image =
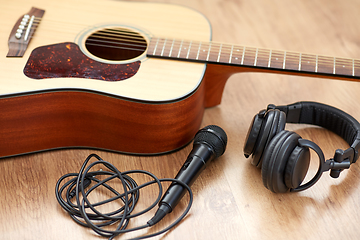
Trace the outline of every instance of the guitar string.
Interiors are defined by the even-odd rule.
[[[110,36],[115,36],[117,35],[113,33],[120,30],[124,30],[124,28],[118,28],[116,29],[108,29],[102,30],[103,34],[105,32],[104,36],[106,34]],[[127,37],[125,38],[130,38],[143,40],[144,43],[144,39],[138,36],[140,35],[136,33],[132,34],[128,32],[130,30],[128,30],[126,35],[123,35]],[[36,29],[39,24],[40,24],[41,20],[41,18],[36,18],[38,19],[34,20],[34,24],[32,26],[31,30],[32,30]],[[51,27],[50,31],[57,31],[57,29],[52,26]],[[96,32],[92,34],[95,35],[99,35]],[[125,29],[126,30],[122,32],[124,32],[127,30]],[[107,38],[110,39],[111,41],[111,38]],[[113,40],[115,40],[114,38]],[[138,40],[137,42],[139,42]],[[109,43],[111,43],[110,41]],[[68,32],[68,29],[67,30]]]
[[[144,38],[139,34],[134,32],[135,33],[131,33],[130,30],[129,30],[125,28],[115,28],[109,29],[108,27],[97,32],[92,33],[91,36],[95,36],[110,40],[115,40],[119,39],[118,36],[124,36],[129,42],[131,41],[127,39],[134,39],[133,43],[141,43],[145,42]],[[40,22],[38,22],[38,24],[33,26],[32,29],[35,29]],[[51,30],[55,31],[57,30],[52,27]],[[121,34],[118,33],[121,32]],[[127,34],[122,34],[125,33]]]
[[[123,47],[118,46],[106,45],[106,44],[119,44],[119,42],[115,42],[102,40],[97,40],[93,38],[89,38],[88,40],[96,43],[87,42],[87,45],[127,50],[145,51],[148,46],[142,45],[131,44],[135,42],[140,43],[144,43],[137,41],[132,41],[126,38],[106,38],[102,37],[105,39],[116,40],[122,40],[121,45],[127,45],[127,47],[121,46]],[[269,61],[270,55],[266,52],[265,54],[263,49],[253,49],[248,47],[245,52],[246,58],[246,63],[250,57],[250,59],[255,58],[256,52],[258,50],[257,59],[259,61]],[[335,65],[343,65],[345,67],[352,68],[348,71],[353,71],[352,67],[356,67],[360,66],[357,60],[354,64],[351,59],[341,58],[335,58]],[[331,72],[334,65],[334,61],[332,57],[328,57],[318,56],[317,63],[320,67],[330,67]],[[295,65],[295,66],[299,64],[299,54],[292,52],[287,52],[285,63],[287,65]],[[301,65],[308,64],[315,64],[316,59],[316,55],[310,54],[302,54]],[[280,51],[276,52],[274,50],[272,57],[270,61],[271,65],[275,64],[275,60],[273,58],[275,54],[280,55],[276,59],[283,59],[284,52]],[[222,48],[222,54],[231,54],[231,44]],[[217,56],[219,55],[216,52],[211,54]],[[278,62],[278,64],[283,64],[283,60],[282,62]],[[105,44],[98,44],[99,42]],[[125,39],[127,43],[125,43]]]
[[[118,37],[122,36],[126,36],[124,37],[133,36],[137,36],[132,38],[135,39],[143,40],[143,38],[137,34],[129,34],[126,30],[126,35],[115,33],[120,29],[111,30],[113,29],[105,29],[108,31],[101,31],[106,33],[104,34],[95,33],[96,35],[97,36],[107,40],[125,40]],[[303,54],[302,58],[310,58],[310,60],[314,60],[315,61],[316,59],[321,62],[326,63],[327,61],[333,65],[333,58],[331,57],[319,56],[315,57],[317,56],[313,54]],[[291,59],[292,57],[295,62],[299,60],[299,56],[300,55],[296,56],[297,54],[293,52],[287,52],[288,56],[287,55],[287,60],[288,60],[290,56]],[[336,62],[339,63],[352,63],[352,59],[340,58],[336,58]],[[227,51],[226,54],[230,54],[231,52],[231,45],[225,45],[224,46],[221,50],[223,51]],[[255,47],[253,51],[257,51],[260,53],[257,57],[264,57],[264,54],[263,49],[256,49]],[[284,55],[285,53],[284,51],[280,51],[279,49],[277,54]],[[253,49],[249,47],[248,47],[246,51],[246,53],[247,53]],[[117,38],[110,38],[106,36],[113,36]],[[140,42],[138,41],[128,41],[126,38],[127,42]],[[275,54],[277,50],[273,50],[273,54]],[[176,44],[180,44],[175,41],[173,46]],[[107,42],[111,44],[117,42]],[[267,59],[269,56],[265,55]],[[107,41],[101,41],[104,43]],[[199,45],[200,43],[201,42],[196,43]],[[238,46],[242,48],[244,47],[240,46]],[[210,43],[207,44],[210,45]],[[137,50],[139,49],[134,49]]]
[[[360,60],[357,60],[348,58],[344,58],[336,57],[337,58],[326,56],[317,56],[314,54],[305,54],[301,53],[291,52],[286,51],[286,57],[285,62],[292,61],[291,60],[295,63],[299,64],[300,56],[301,55],[301,60],[302,64],[306,64],[306,62],[312,62],[310,61],[316,62],[316,59],[319,65],[324,66],[328,66],[333,68],[334,64],[334,58],[336,65],[345,65],[352,64],[348,67],[356,66],[356,67],[360,66]],[[273,54],[279,54],[278,58],[283,60],[285,51],[279,50],[261,49],[253,47],[246,47],[245,54],[245,58],[255,58],[257,52],[258,61],[262,56],[262,60],[269,61],[270,55],[268,52],[272,52],[271,60],[273,61]],[[210,45],[220,48],[221,46],[221,54],[225,53],[229,55],[229,57],[232,52],[234,58],[234,53],[232,45],[242,49],[245,47],[235,45],[216,43],[213,42],[209,43],[205,43],[205,54],[208,55],[208,50]],[[212,52],[210,51],[212,55],[218,57],[219,51]],[[240,51],[239,59],[243,58],[242,57],[243,51]],[[173,48],[176,48],[176,45],[174,43]],[[183,42],[182,45],[189,44]],[[192,42],[192,46],[197,43]],[[202,47],[204,44],[202,42]]]
[[[298,60],[300,54],[302,55],[302,59],[305,58],[312,60],[316,60],[316,55],[314,54],[307,54],[287,51],[277,50],[263,49],[252,47],[245,47],[246,49],[245,51],[245,55],[250,53],[254,55],[255,57],[257,51],[258,53],[258,57],[261,56],[265,56],[268,60],[270,51],[272,52],[272,56],[277,53],[279,58],[283,58],[286,51],[286,61],[290,58]],[[240,46],[228,44],[224,44],[211,42],[212,43],[203,43],[202,42],[201,47],[206,46],[203,48],[206,52],[205,53],[206,55],[210,45],[215,45],[215,48],[219,48],[220,51],[220,46],[221,48],[221,53],[225,53],[227,54],[231,53],[236,54],[236,51],[234,51],[234,47],[237,48],[241,48],[241,51],[239,51],[241,57],[243,51],[242,51],[244,47]],[[334,58],[335,57],[321,56],[318,55],[317,57],[319,61],[323,60],[325,61],[330,60],[328,61],[333,62]],[[336,57],[337,62],[352,62],[353,59],[347,58]],[[192,45],[197,44],[199,45],[200,42],[196,43],[193,40]],[[215,55],[218,54],[219,51],[216,51],[212,53]],[[181,43],[176,43],[172,46],[175,48],[176,44],[180,45]],[[181,44],[187,46],[188,43],[183,43]],[[200,51],[199,50],[200,49],[195,47],[196,51]],[[170,42],[172,41],[167,41]],[[201,53],[201,48],[200,50]]]
[[[108,46],[102,44],[98,44],[97,46],[124,49],[129,50],[144,51],[144,49],[136,49],[131,47],[140,47],[137,45],[130,45],[135,42],[139,43],[139,41],[135,41],[129,40],[129,38],[144,41],[143,37],[136,33],[132,33],[128,30],[124,28],[120,28],[106,29],[106,28],[102,30],[93,34],[106,40],[101,41],[102,43],[115,44],[120,43],[118,42],[104,41],[107,40],[120,40],[123,45],[124,40],[129,43],[124,45],[132,46],[130,47]],[[267,55],[267,51],[272,51],[272,54],[279,54],[279,58],[284,57],[285,51],[279,50],[275,50],[261,49],[253,47],[247,47],[236,45],[224,44],[212,42],[207,43],[203,43],[199,41],[194,44],[199,44],[201,43],[210,46],[210,45],[221,48],[222,53],[227,54],[234,54],[233,50],[235,45],[235,49],[246,49],[245,53],[246,58],[249,58],[247,55],[252,54],[255,56],[250,56],[250,58],[257,56],[257,60],[265,61],[269,58],[271,54]],[[360,60],[356,60],[348,58],[337,58],[325,56],[317,56],[313,54],[302,54],[302,58],[308,58],[308,60],[301,64],[312,63],[309,61],[316,61],[318,65],[320,62],[322,67],[323,66],[333,67],[335,62],[335,65],[343,65],[344,68],[348,64],[352,64],[347,67],[351,68],[360,66],[359,61]],[[286,56],[285,63],[289,64],[289,60],[293,60],[294,64],[298,63],[300,60],[300,53],[292,52],[286,52]],[[34,29],[41,23],[41,18],[37,18],[34,22],[32,29]],[[173,47],[177,48],[176,44],[180,44],[175,39]],[[185,45],[191,43],[187,40]],[[121,34],[115,33],[121,31]],[[125,36],[126,38],[121,38],[121,36]],[[96,46],[93,42],[91,45]],[[94,38],[89,40],[94,41]],[[98,33],[102,31],[102,34]]]
[[[334,64],[339,64],[343,65],[350,64],[353,66],[359,66],[358,61],[358,60],[351,59],[347,58],[337,58],[321,56],[311,55],[316,57],[311,59],[311,56],[308,56],[310,60],[317,61],[317,63],[325,64],[332,67]],[[265,50],[263,49],[257,49],[255,48],[256,53],[253,52],[249,53],[249,51],[255,51],[248,47],[247,48],[245,54],[257,54],[257,60],[259,60],[263,57],[265,61],[269,58],[271,57],[267,55],[263,55],[265,54],[260,52]],[[287,56],[286,57],[286,63],[292,58],[295,65],[295,63],[300,61],[300,54],[299,52],[297,57],[297,53],[291,52],[293,53],[287,52],[286,51]],[[229,54],[233,51],[229,50],[232,49],[230,44],[228,49],[226,49],[222,48],[222,52],[225,51],[229,51],[225,54]],[[41,20],[41,18],[36,17],[34,21],[35,25],[39,23]],[[305,54],[302,54],[301,64],[303,64],[302,60],[305,58]],[[128,50],[134,50],[141,51],[141,50],[129,48],[125,48]],[[283,54],[281,52],[285,55],[284,51],[283,51],[279,51],[279,54]],[[273,55],[274,54],[275,50],[272,50]],[[217,43],[212,43],[210,44],[214,45]],[[52,21],[55,22],[59,23],[59,21]],[[241,46],[237,47],[243,48],[245,48]],[[70,25],[74,25],[72,22]],[[100,46],[104,46],[106,45],[98,45]],[[250,56],[250,58],[252,57],[254,56]],[[245,57],[248,58],[248,56]],[[79,25],[81,24],[76,24]],[[97,44],[92,44],[95,45]],[[118,48],[120,47],[115,47]]]
[[[307,60],[303,63],[314,61],[315,62],[317,57],[318,64],[319,63],[329,63],[328,66],[333,66],[334,58],[332,57],[321,56],[317,56],[313,54],[302,54],[302,59],[306,59]],[[270,56],[263,52],[268,51],[267,50],[252,48],[248,47],[246,50],[245,55],[250,53],[249,52],[250,50],[253,55],[257,52],[259,52],[257,56],[261,58],[262,56],[266,61]],[[294,61],[294,63],[299,62],[299,56],[301,55],[294,52],[286,52],[287,56],[285,61],[292,60]],[[346,65],[347,64],[351,64],[353,63],[352,59],[342,58],[337,57],[335,61],[336,61],[336,64]],[[226,54],[230,54],[232,49],[231,45],[222,44],[218,46],[216,47],[218,47],[222,46],[221,51]],[[285,51],[280,51],[273,50],[272,53],[275,54],[279,54],[279,58],[284,57]],[[102,36],[101,37],[105,39],[116,40],[125,40],[120,38],[118,34],[117,38],[109,38]],[[173,47],[177,47],[176,45],[177,43],[180,48],[180,43],[178,43],[174,42]],[[214,54],[218,55],[217,51]],[[107,42],[110,43],[116,43],[114,42]],[[195,44],[200,44],[200,42],[199,42]],[[210,42],[206,44],[210,45]],[[102,41],[105,42],[107,41]],[[130,42],[132,41],[127,41]]]
[[[139,47],[142,49],[136,48],[122,47],[110,45],[106,45],[94,43],[86,43],[89,45],[106,47],[113,48],[130,50],[143,51],[146,49],[146,46],[135,45],[127,43],[122,42],[119,44],[130,46],[134,46]],[[284,63],[288,64],[299,65],[299,56],[294,53],[287,52],[287,57]],[[315,55],[309,56],[303,55],[301,61],[302,59],[302,64],[315,64]],[[333,58],[329,59],[322,59],[321,56],[318,60],[318,64],[321,63],[321,67],[325,65],[323,63],[332,68],[333,66]],[[258,52],[258,61],[268,61],[270,55],[262,52]],[[344,65],[349,64],[353,62],[346,59],[342,59],[338,58],[336,60],[336,64]],[[91,39],[92,42],[99,42],[103,43],[116,44],[120,42],[112,42],[103,40]],[[253,50],[249,53],[249,48],[245,54],[252,54],[251,56],[245,57],[250,59],[255,58],[256,50]],[[276,59],[283,59],[285,53],[278,53],[279,55]],[[218,57],[218,53],[214,52],[215,57]],[[271,64],[276,60],[271,59]],[[222,49],[222,53],[224,53],[226,49]],[[283,64],[283,61],[278,63]],[[228,52],[224,54],[228,54],[231,52]],[[205,55],[207,54],[205,51]],[[227,59],[230,57],[226,57]],[[124,40],[126,39],[121,39]],[[225,61],[220,61],[223,62]]]
[[[332,63],[334,58],[329,56],[330,57],[324,56],[319,56],[317,57],[324,58],[330,58],[327,60]],[[345,58],[336,58],[336,60],[343,60],[348,61],[352,63],[353,59]],[[35,18],[34,23],[38,25],[42,18],[36,17]],[[107,30],[102,32],[113,33],[115,29],[105,29]],[[282,51],[283,54],[286,51],[278,50],[272,50],[272,54],[273,53],[276,51],[278,51],[280,55]],[[128,32],[128,36],[130,35],[135,36],[139,36],[138,34],[134,33],[135,34],[129,33]],[[305,57],[305,55],[311,55],[316,57],[316,55],[312,54],[302,54],[302,57]],[[251,47],[246,47],[246,52],[248,52]],[[287,52],[287,54],[297,54],[294,52]],[[258,49],[258,52],[266,50],[264,49]],[[124,28],[117,28],[115,31],[117,31],[120,29],[126,29]],[[242,46],[237,46],[237,48],[245,48]],[[211,44],[213,45],[216,44],[221,44],[212,42]],[[142,39],[141,35],[138,39]],[[53,21],[59,23],[61,23],[58,21]],[[231,45],[227,45],[230,47],[228,48],[231,48]],[[117,36],[113,34],[112,36]],[[79,25],[83,25],[81,24],[76,24]],[[222,45],[225,46],[227,46],[226,45]],[[258,48],[253,48],[256,49]],[[49,21],[48,19],[47,21]],[[73,25],[72,23],[71,25]],[[84,24],[83,26],[85,26]],[[209,42],[208,44],[210,44]],[[225,48],[224,50],[226,50]],[[298,54],[300,54],[299,52]],[[318,60],[320,60],[319,58]]]
[[[257,50],[258,52],[258,57],[263,57],[266,61],[269,57],[269,55],[268,55],[261,49],[255,49],[247,48],[246,53],[244,54],[249,54],[249,51],[252,51],[252,54],[255,54]],[[286,61],[291,60],[291,58],[294,62],[299,62],[299,54],[297,54],[293,52],[286,52],[287,56]],[[304,62],[316,61],[316,55],[312,54],[303,54],[301,59],[308,59]],[[328,62],[331,63],[331,67],[333,64],[333,58],[330,57],[328,58],[322,56],[318,56],[318,62],[324,63]],[[231,53],[231,45],[222,45],[222,53],[229,54]],[[341,58],[336,58],[336,63],[349,63],[353,64],[351,59]],[[283,51],[279,51],[277,52],[273,51],[273,54],[279,54],[279,58],[284,57],[285,52]],[[124,39],[119,38],[119,35],[117,35],[117,38],[110,38],[104,37],[100,35],[100,37],[107,40],[107,39],[114,40],[126,40]],[[100,42],[114,44],[118,42],[112,42],[102,41]],[[180,43],[175,43],[171,46],[175,47],[177,46],[175,44],[179,44]],[[98,40],[90,39],[94,41],[100,41]],[[219,54],[215,52],[214,54],[218,55]],[[133,41],[129,41],[127,42],[131,42]],[[199,43],[196,44],[200,44],[200,41]],[[138,50],[140,49],[135,49]]]
[[[46,24],[50,24],[54,29],[55,25],[62,27],[68,30],[68,29],[72,28],[78,32],[78,28],[80,27],[84,29],[91,29],[88,27],[92,27],[93,29],[100,28],[105,28],[104,26],[98,25],[89,25],[89,23],[83,23],[85,24],[79,23],[69,22],[56,20],[48,19],[43,19],[41,21]],[[173,23],[170,18],[168,22],[167,20],[167,24],[170,26],[173,26]],[[121,27],[121,25],[115,25],[115,23],[113,27]],[[34,18],[36,19],[40,19],[42,18]],[[176,20],[174,23],[177,22]],[[111,24],[107,24],[110,25],[111,27]],[[125,28],[126,30],[126,27],[122,27]]]
[[[50,28],[47,30],[57,31],[59,28],[54,25],[57,24],[60,26],[66,29],[67,33],[72,27],[73,33],[79,34],[79,30],[78,27],[83,27],[84,29],[89,28],[89,25],[87,24],[71,23],[62,21],[47,19],[41,21],[45,24],[51,24],[50,26],[46,25]],[[131,29],[129,28],[117,26],[114,26],[113,29],[117,29],[116,28],[120,29],[124,29],[128,31],[131,31]],[[108,28],[103,28],[103,30],[105,29],[109,31],[109,33],[113,32],[113,30]],[[98,26],[94,26],[94,31],[96,27],[99,28]],[[134,33],[134,35],[138,35],[140,34]]]
[[[137,40],[133,40],[133,38],[125,36],[124,38],[114,37],[103,37],[97,34],[96,35],[92,34],[89,38],[88,37],[86,41],[92,41],[96,42],[97,41],[102,42],[106,42],[110,44],[123,43],[123,42],[132,43],[134,47],[145,45],[147,45],[147,43],[145,39],[144,38],[140,38]]]
[[[146,42],[147,41],[143,38],[139,38],[136,40],[132,40],[136,38],[130,37],[126,36],[128,35],[124,35],[124,37],[120,37],[120,35],[117,36],[119,37],[103,37],[102,35],[96,34],[97,35],[93,34],[85,41],[93,41],[106,42],[110,44],[123,43],[121,42],[133,43],[133,46],[137,46],[147,45]],[[140,45],[139,44],[140,42]]]
[[[333,66],[338,64],[344,67],[348,64],[352,64],[348,67],[359,67],[358,60],[346,58],[338,58],[323,56],[317,56],[312,54],[303,54],[302,58],[305,58],[306,55],[310,60],[316,61],[317,64],[321,63],[323,67],[325,63],[325,65],[332,68]],[[251,54],[255,54],[257,58],[256,60],[261,60],[262,57],[266,61],[270,56],[264,54],[264,49],[254,48],[248,47],[245,51],[245,55]],[[300,53],[286,52],[287,55],[285,61],[285,65],[292,58],[294,64],[301,61],[301,64],[303,64],[302,59],[300,59]],[[221,48],[222,52],[226,54],[233,54],[231,45],[228,45],[228,49],[224,48]],[[42,19],[42,18],[36,16],[33,24],[35,25],[31,28],[36,28]],[[143,51],[143,49],[135,49],[127,47],[121,49]],[[279,54],[285,54],[285,51],[278,50]],[[217,43],[212,42],[207,44],[216,46]],[[109,29],[107,33],[113,33],[113,30]],[[100,45],[97,46],[108,47],[112,46],[107,46],[102,44]],[[236,46],[236,48],[244,48],[246,47],[240,46]],[[34,33],[32,30],[31,38]],[[275,53],[275,50],[272,50],[273,54]],[[117,48],[121,48],[122,47],[114,46]],[[104,41],[102,41],[102,43],[107,43]],[[71,25],[75,25],[72,22]],[[134,33],[133,36],[137,36]],[[95,43],[90,45],[96,45]],[[246,58],[250,58],[247,55]],[[254,56],[250,56],[251,59]],[[223,47],[222,43],[220,46]],[[108,44],[112,42],[107,42]],[[269,61],[272,62],[272,59]],[[58,23],[58,21],[54,21]],[[128,34],[128,36],[132,34]],[[140,36],[141,40],[144,40],[141,38]],[[310,63],[309,61],[306,62]],[[299,56],[296,55],[299,54]],[[76,24],[79,25],[81,24]],[[316,56],[314,57],[311,56]]]
[[[101,30],[101,32],[105,32],[105,34],[99,35],[101,34],[93,33],[100,36],[105,39],[116,40],[114,39],[105,37],[108,36],[113,36],[118,37],[119,35],[119,34],[113,34],[120,29],[125,29],[123,28],[118,28],[116,29],[109,29]],[[133,39],[136,39],[143,40],[143,38],[137,34],[136,33],[132,34],[133,33],[128,33],[124,36],[128,37],[129,36],[135,36],[137,37]],[[222,50],[229,50],[227,51],[231,52],[231,45],[227,45],[228,47],[228,49],[222,48]],[[252,47],[247,47],[247,48],[246,52],[248,53],[251,48]],[[212,42],[213,43],[204,43],[207,44],[211,44],[213,45],[218,44],[220,43],[216,43]],[[264,49],[259,49],[259,53],[262,53],[260,52],[266,50]],[[236,46],[236,48],[245,48],[242,46]],[[280,53],[285,51],[277,50],[279,51],[279,55]],[[274,54],[276,50],[272,50],[273,54]],[[226,46],[225,43],[223,46],[227,47]],[[128,41],[126,42],[130,42],[132,41]],[[289,53],[291,52],[287,52],[287,54]],[[120,38],[117,39],[121,40]],[[176,40],[175,43],[176,45]],[[110,41],[109,43],[111,43]],[[199,41],[198,43],[200,43]],[[257,48],[253,48],[255,49]],[[253,50],[255,51],[257,50]],[[303,55],[305,55],[304,53]],[[313,56],[315,56],[314,54]],[[121,36],[121,33],[120,35]]]
[[[106,39],[111,40],[118,40],[118,39],[123,41],[122,44],[123,44],[135,47],[143,47],[142,45],[138,45],[134,44],[133,45],[129,44],[130,43],[146,43],[146,41],[142,38],[136,36],[139,36],[138,34],[124,34],[122,35],[126,37],[122,39],[118,38],[107,38]],[[104,43],[113,44],[120,43],[115,41],[113,42],[109,41],[105,41],[97,40],[92,37],[87,39],[91,41],[96,41]],[[126,48],[123,49],[132,50],[143,51],[147,48],[145,46],[145,49],[138,49],[126,47]],[[120,30],[120,28],[118,29],[111,29],[107,32],[112,33],[113,33],[119,30]],[[143,41],[130,41],[131,37],[132,39],[138,39]],[[101,35],[97,33],[95,33],[91,35],[94,36],[99,36],[101,37]],[[35,25],[30,29],[33,30],[37,28],[37,25]],[[97,46],[110,47],[112,46],[106,46],[102,44],[100,44]],[[115,34],[114,34],[110,34],[113,36],[119,36]],[[129,43],[124,43],[124,39],[125,40]],[[90,44],[92,45],[96,45],[97,44]],[[137,37],[133,37],[131,36],[135,36]],[[114,48],[118,48],[120,47],[116,47]],[[32,30],[33,33],[34,35],[34,33]]]
[[[329,66],[332,66],[334,62],[333,57],[321,56],[315,57],[317,56],[313,54],[302,54],[302,58],[308,57],[309,58],[313,58],[316,62],[316,58],[318,62],[326,63],[330,63]],[[97,33],[93,33],[100,36],[105,39],[110,40],[115,40],[117,39],[106,38],[106,36],[113,36],[118,37],[119,35],[114,33],[119,30],[123,30],[126,28],[116,28],[112,29],[109,29],[101,30],[101,32],[106,33],[101,35]],[[250,47],[247,47],[245,54],[248,53],[249,55],[249,51],[254,51],[258,51],[258,57],[264,57],[264,55],[263,51],[271,51],[269,50],[253,48],[254,50]],[[301,53],[290,52],[286,52],[287,56],[286,60],[289,60],[289,57],[294,59],[295,63],[299,58],[300,57],[295,55],[300,54]],[[353,63],[353,59],[345,58],[335,58],[335,62],[338,63],[348,63],[352,64]],[[130,32],[125,30],[126,31],[122,31],[128,33],[125,35],[121,34],[126,37],[131,36],[136,36],[132,38],[134,39],[143,40],[143,38],[137,34],[135,32],[134,34]],[[228,49],[222,47],[222,51],[227,51],[226,54],[230,54],[231,52],[231,45],[225,44],[222,46],[228,46]],[[276,51],[278,51],[280,55],[285,53],[285,51],[277,50],[272,50],[273,55]],[[37,22],[33,21],[38,24],[41,20],[41,18],[34,18],[38,21]],[[242,46],[236,46],[236,48],[245,48]],[[133,50],[139,51],[143,49],[141,49],[135,49]],[[220,44],[218,43],[210,43],[213,45],[216,44]],[[268,58],[267,54],[264,58]],[[133,49],[128,48],[126,49],[131,50]],[[105,44],[105,41],[101,42]],[[112,42],[107,42],[111,44]],[[126,42],[130,42],[132,41],[128,41]],[[199,41],[198,44],[200,43]]]

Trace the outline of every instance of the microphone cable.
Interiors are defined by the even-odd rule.
[[[183,212],[175,221],[165,228],[157,232],[150,234],[137,237],[132,239],[142,239],[156,236],[165,233],[176,225],[186,216],[190,209],[193,201],[193,194],[189,186],[181,181],[176,179],[168,178],[159,179],[153,174],[147,171],[141,170],[134,170],[121,172],[113,165],[95,154],[90,154],[86,159],[80,169],[79,173],[69,173],[62,176],[56,183],[55,192],[56,198],[61,207],[67,212],[74,221],[82,226],[90,228],[101,236],[106,237],[110,240],[114,239],[118,235],[151,227],[159,221],[153,218],[144,225],[127,229],[130,219],[140,216],[148,212],[158,205],[161,199],[163,193],[162,182],[174,182],[183,186],[189,192],[189,201],[187,207]],[[156,200],[148,207],[141,211],[136,213],[132,213],[139,200],[140,194],[140,190],[155,183],[158,188],[159,193]],[[96,203],[91,203],[88,198],[89,194],[99,187],[104,187],[116,196]],[[95,208],[118,200],[122,201],[123,206],[117,210],[111,212],[105,213],[100,212]],[[128,174],[135,174],[136,173],[142,174],[150,176],[153,180],[140,185]],[[123,193],[117,192],[108,182],[114,179],[120,180],[123,189]],[[99,165],[105,166],[107,170],[90,171],[92,168]],[[116,230],[110,230],[105,228],[111,225],[116,225]],[[94,162],[89,163],[92,158],[97,158]],[[74,196],[76,201],[73,200]]]

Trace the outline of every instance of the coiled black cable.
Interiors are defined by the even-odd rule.
[[[166,228],[155,233],[138,237],[134,239],[142,239],[156,236],[166,232],[172,228],[182,220],[190,210],[193,200],[193,195],[189,186],[178,180],[169,178],[159,179],[153,174],[147,171],[141,170],[136,170],[120,172],[117,168],[110,163],[105,161],[95,154],[90,154],[86,159],[80,169],[79,173],[72,173],[66,174],[59,179],[55,188],[55,192],[57,200],[61,206],[71,217],[74,221],[82,226],[92,228],[98,235],[112,239],[121,234],[151,227],[151,223],[148,222],[142,226],[126,229],[131,218],[137,217],[153,209],[158,204],[161,199],[163,191],[161,183],[166,181],[175,182],[183,186],[189,193],[189,201],[187,206],[181,216]],[[139,190],[153,184],[157,184],[159,191],[157,198],[149,207],[137,213],[131,214],[139,200]],[[91,203],[88,198],[89,194],[100,186],[104,187],[114,194],[115,196],[106,200],[95,203]],[[108,213],[101,213],[95,208],[119,199],[123,202],[123,206],[119,209]],[[135,173],[140,173],[150,176],[153,180],[139,186],[134,179],[128,175]],[[123,188],[123,193],[120,193],[108,184],[106,183],[116,178],[121,181]],[[89,171],[95,166],[100,164],[106,167],[109,171],[105,170],[97,171]],[[116,230],[108,230],[103,227],[117,224]],[[106,179],[101,180],[97,177],[106,175]],[[96,158],[96,161],[89,163],[92,158]],[[63,180],[71,178],[62,185]],[[71,200],[75,197],[76,203]]]

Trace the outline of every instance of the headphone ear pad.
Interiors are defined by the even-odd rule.
[[[266,113],[265,118],[262,124],[254,149],[254,151],[252,155],[251,164],[258,167],[259,168],[261,168],[265,149],[267,149],[268,146],[273,137],[278,133],[283,130],[284,130],[286,122],[286,116],[284,112],[277,110],[278,109],[274,110],[271,109]]]
[[[295,148],[298,144],[298,140],[301,138],[298,134],[284,130],[277,134],[270,142],[268,147],[265,151],[261,170],[262,178],[264,186],[273,192],[278,193],[282,193],[287,192],[290,188],[286,184],[284,178],[285,170],[287,166],[288,159]],[[289,173],[291,172],[289,168]]]
[[[285,183],[288,188],[294,189],[300,186],[300,185],[305,178],[306,175],[310,164],[310,151],[308,147],[304,147],[296,146],[294,150],[292,152],[288,160],[285,171]]]
[[[255,115],[249,128],[246,136],[243,149],[245,157],[247,158],[254,153],[255,145],[257,141],[264,119],[265,112],[264,110],[257,114]]]

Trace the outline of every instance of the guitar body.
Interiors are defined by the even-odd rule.
[[[206,65],[201,63],[174,61],[146,57],[146,50],[134,57],[113,60],[91,52],[85,43],[89,36],[104,29],[120,29],[140,37],[147,43],[152,36],[163,36],[180,39],[193,39],[199,41],[209,41],[211,37],[211,28],[206,18],[198,12],[181,6],[165,4],[112,1],[51,1],[39,0],[31,1],[19,0],[9,1],[1,0],[3,12],[0,17],[2,24],[0,31],[0,157],[5,157],[53,149],[77,147],[96,148],[135,154],[156,154],[170,152],[188,144],[200,126],[205,107],[219,104],[225,81],[217,81],[213,76],[217,70],[216,66],[205,73]],[[13,28],[19,18],[33,7],[46,10],[22,57],[7,57],[9,50],[8,40]],[[81,65],[73,63],[75,58],[80,59]],[[60,47],[66,48],[69,52],[63,51]]]

